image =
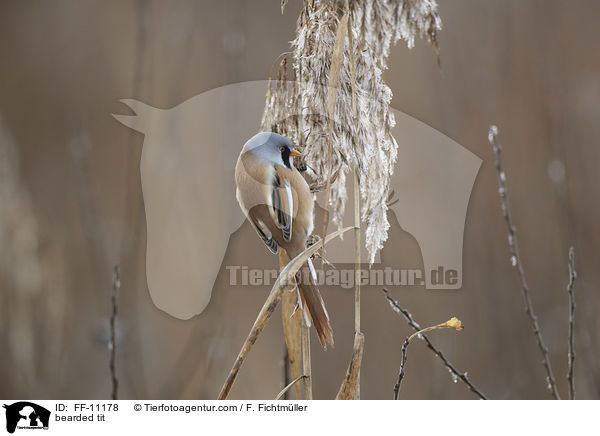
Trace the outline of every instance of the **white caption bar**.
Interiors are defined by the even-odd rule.
[[[599,403],[595,401],[409,401],[363,401],[359,402],[313,401],[90,401],[3,400],[5,407],[0,420],[3,429],[20,436],[40,435],[36,430],[43,430],[42,435],[92,435],[123,434],[127,431],[134,431],[138,434],[214,434],[238,432],[242,434],[283,434],[287,435],[326,434],[379,434],[384,431],[396,434],[449,434],[472,435],[540,434],[578,434],[577,430],[595,428]]]

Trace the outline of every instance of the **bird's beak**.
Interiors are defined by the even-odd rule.
[[[294,150],[290,152],[290,156],[301,156],[301,154],[298,150],[294,149]]]

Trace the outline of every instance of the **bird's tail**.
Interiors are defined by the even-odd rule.
[[[300,297],[299,303],[309,321],[313,324],[317,333],[321,345],[327,349],[327,342],[332,346],[334,345],[333,332],[321,293],[317,287],[313,275],[314,268],[311,268],[312,264],[310,258],[307,263],[300,269],[300,280],[298,280],[299,293]]]

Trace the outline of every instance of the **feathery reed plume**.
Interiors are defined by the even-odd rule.
[[[440,350],[436,348],[426,335],[422,335],[422,337],[428,347],[436,356],[440,358],[448,370],[455,380],[460,380],[467,385],[467,387],[481,399],[487,400],[487,398],[469,379],[466,372],[462,373],[450,362]],[[420,331],[421,327],[413,318],[410,312],[400,306],[398,302],[391,297],[387,289],[384,288],[383,291],[390,306],[395,312],[403,316],[411,327],[416,331]]]
[[[517,268],[518,276],[520,283],[521,293],[525,303],[525,310],[530,320],[538,346],[543,358],[543,365],[547,374],[547,378],[548,388],[555,399],[559,400],[560,396],[556,384],[548,354],[548,349],[543,339],[536,314],[535,314],[529,292],[529,287],[527,283],[519,252],[519,249],[516,232],[516,228],[513,224],[512,217],[509,205],[506,177],[502,163],[502,148],[497,139],[498,129],[494,124],[489,128],[488,140],[493,149],[495,156],[495,165],[498,175],[499,190],[502,212],[507,227],[509,248],[511,253],[511,264]]]
[[[315,0],[304,4],[297,22],[296,36],[292,43],[293,72],[288,71],[288,57],[281,63],[277,77],[269,86],[261,128],[278,132],[288,137],[302,148],[303,159],[316,186],[323,188],[329,185],[331,193],[325,209],[331,208],[333,221],[340,227],[347,198],[346,187],[346,174],[353,168],[357,169],[362,201],[362,220],[366,222],[366,246],[371,264],[386,240],[389,226],[386,202],[390,181],[397,155],[397,144],[390,131],[395,123],[389,105],[393,94],[381,76],[386,67],[391,44],[403,39],[412,48],[416,37],[426,38],[438,54],[438,33],[442,27],[435,0],[377,0],[366,2],[335,0]],[[287,77],[294,82],[293,86],[285,86],[282,82]],[[347,32],[340,25],[348,21]],[[336,46],[342,55],[335,57]]]
[[[432,47],[438,58],[439,65],[439,41],[438,33],[441,29],[442,24],[438,12],[438,6],[436,0],[426,0],[422,1],[416,0],[398,0],[396,4],[395,16],[397,21],[396,28],[395,40],[404,39],[407,43],[409,48],[414,48],[415,36],[426,39]]]
[[[575,398],[574,373],[575,350],[574,339],[575,304],[574,287],[574,283],[577,277],[577,273],[575,269],[575,252],[574,247],[570,247],[568,257],[569,281],[567,287],[567,292],[569,299],[569,320],[568,343],[568,369],[567,378],[569,390],[569,399],[574,400]]]

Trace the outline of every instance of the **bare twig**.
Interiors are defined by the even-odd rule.
[[[569,299],[569,320],[568,343],[568,371],[567,376],[569,391],[569,399],[575,400],[574,374],[575,347],[574,345],[574,331],[575,309],[574,283],[577,277],[577,274],[575,268],[575,252],[574,247],[570,247],[568,257],[569,279],[567,287],[567,291]]]
[[[304,375],[301,375],[295,379],[282,389],[276,397],[275,400],[279,400],[283,398],[286,395],[290,388],[294,386],[299,381],[306,378],[308,376]]]
[[[446,328],[451,328],[460,331],[464,329],[461,321],[454,317],[444,323],[428,327],[424,329],[418,331],[407,337],[403,343],[401,350],[402,355],[399,373],[397,381],[394,387],[394,400],[398,400],[400,387],[405,374],[404,369],[406,364],[407,356],[407,348],[410,342],[416,337],[424,333],[435,329]]]
[[[364,346],[364,334],[360,332],[355,332],[353,351],[352,357],[347,370],[344,380],[336,397],[336,400],[342,400],[361,399],[358,397],[359,393],[360,371]]]
[[[118,265],[114,267],[113,274],[113,283],[111,300],[112,308],[110,319],[110,330],[109,349],[110,353],[109,366],[111,375],[112,387],[111,400],[117,400],[118,396],[118,381],[116,373],[116,336],[115,327],[118,305],[118,295],[120,288],[120,271]]]
[[[560,395],[557,388],[548,354],[548,349],[543,339],[542,335],[530,296],[529,289],[520,257],[516,232],[516,228],[513,224],[509,203],[506,182],[506,177],[502,163],[502,148],[497,140],[498,130],[496,126],[491,126],[488,135],[488,139],[493,148],[495,156],[495,165],[498,175],[499,189],[502,211],[507,226],[509,247],[511,254],[511,262],[513,266],[517,268],[521,288],[521,292],[525,303],[525,310],[530,320],[537,342],[539,348],[543,358],[542,362],[547,374],[547,379],[548,387],[555,399],[560,399]]]
[[[321,244],[317,244],[309,247],[289,262],[281,272],[260,311],[240,351],[224,384],[218,397],[219,400],[226,399],[249,352],[267,323],[280,300],[283,291],[289,284],[293,280],[295,275],[302,266],[321,246]],[[326,244],[336,237],[353,228],[354,227],[346,227],[327,236],[323,242]]]
[[[397,400],[399,396],[399,392],[400,386],[404,376],[404,368],[406,363],[407,357],[406,353],[409,342],[409,338],[408,335],[403,343],[401,351],[402,355],[401,361],[400,368],[397,381],[394,387],[394,400]]]
[[[426,335],[422,335],[423,339],[430,350],[441,359],[446,368],[456,377],[466,384],[469,389],[480,398],[486,400],[487,398],[468,378],[467,373],[462,373],[447,359],[443,353],[434,346]],[[391,297],[387,289],[384,288],[383,291],[390,305],[394,311],[404,316],[410,326],[416,331],[420,331],[421,327],[413,318],[411,314],[405,309],[400,306],[398,302]]]

